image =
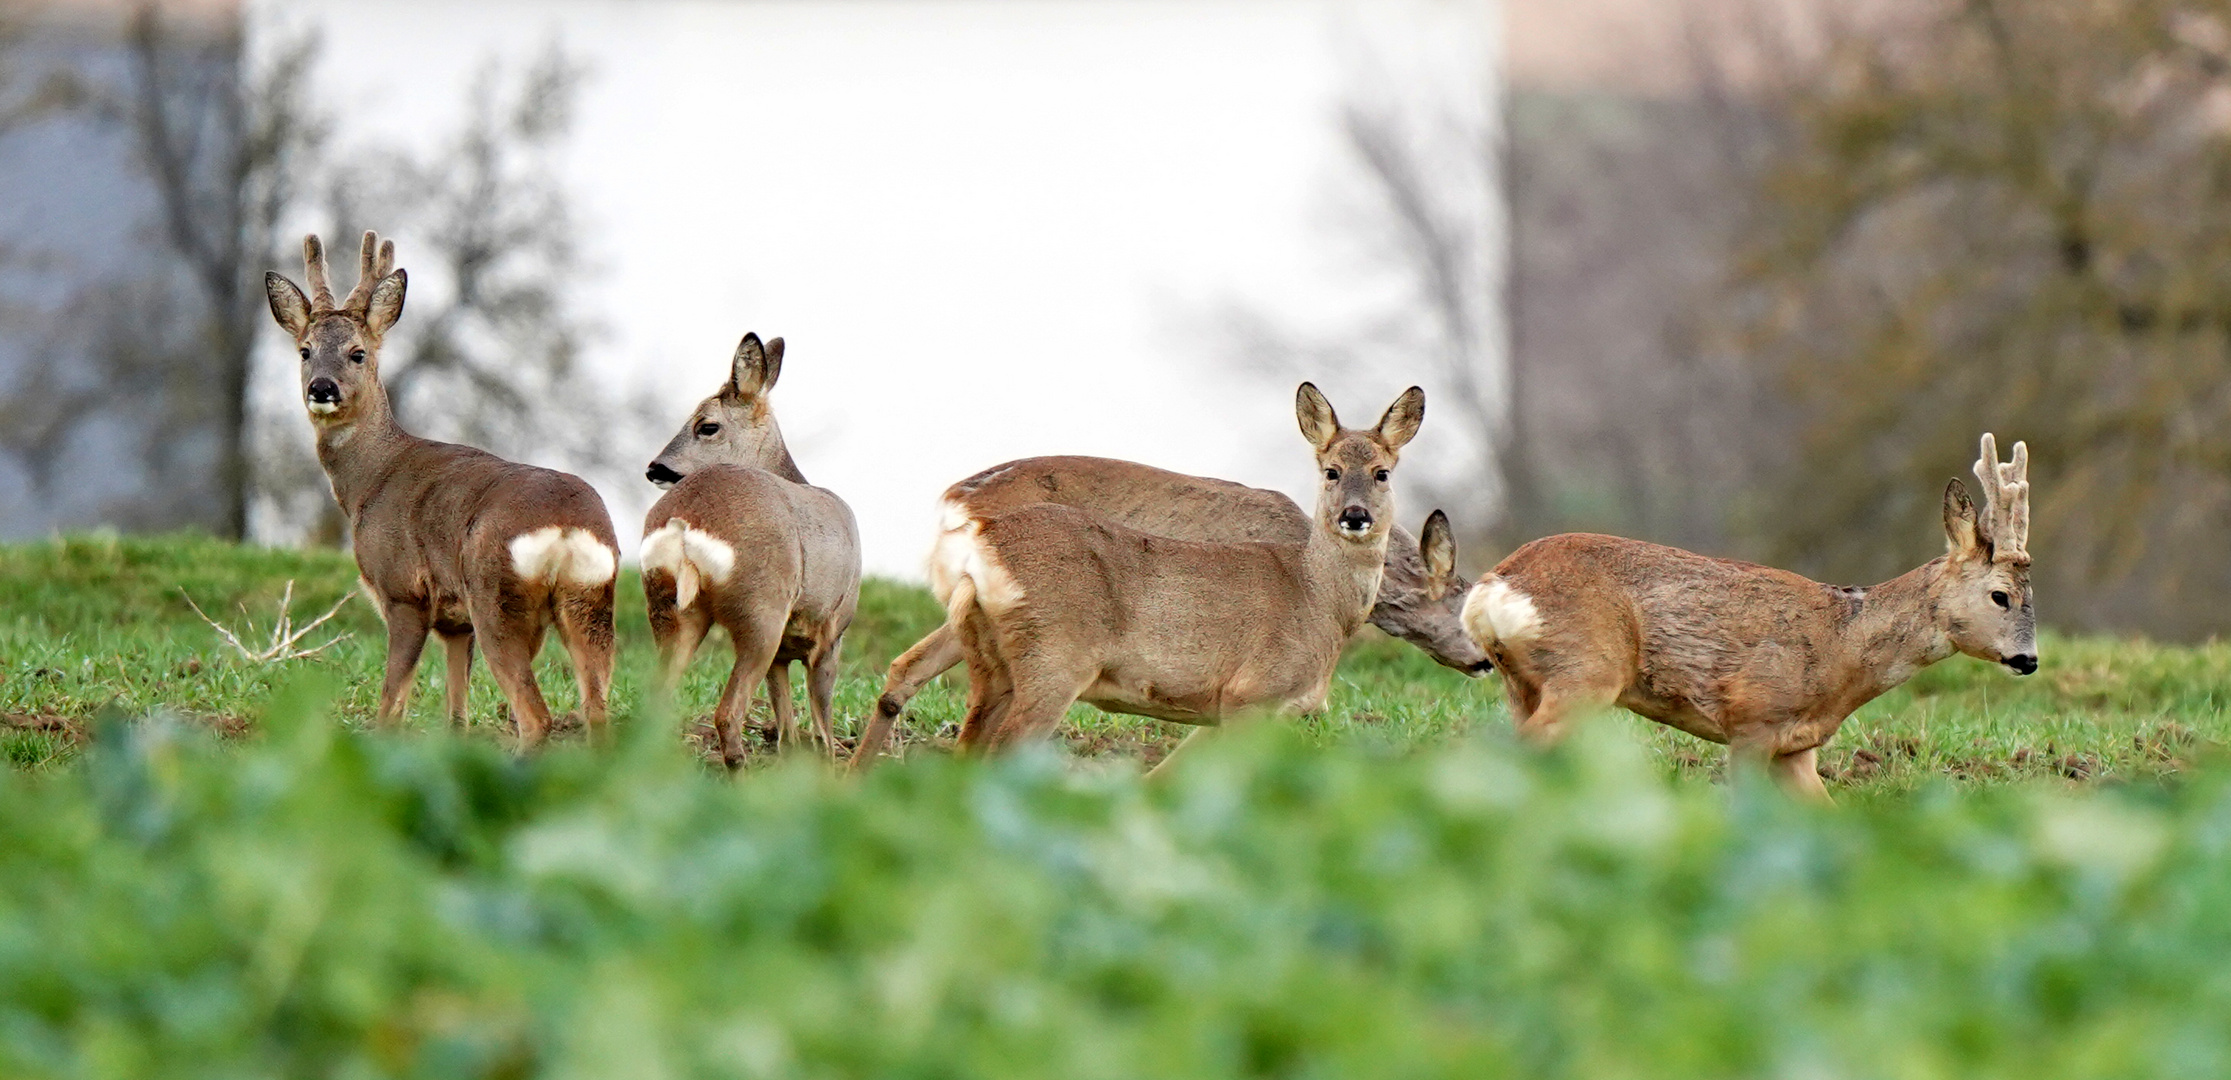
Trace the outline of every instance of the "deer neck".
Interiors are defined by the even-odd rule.
[[[756,433],[757,437],[752,446],[737,464],[762,469],[801,485],[810,484],[792,458],[775,417],[769,412],[765,417],[764,423]]]
[[[1372,609],[1384,571],[1387,536],[1384,531],[1370,541],[1355,541],[1338,536],[1331,525],[1321,522],[1312,530],[1303,554],[1308,590],[1333,612],[1343,639],[1360,628]]]
[[[329,479],[335,498],[353,525],[366,499],[378,488],[397,458],[413,437],[398,427],[385,388],[375,383],[350,419],[345,422],[317,425],[316,454]]]
[[[1853,600],[1856,609],[1845,624],[1843,633],[1851,660],[1856,664],[1868,699],[1898,685],[1923,668],[1951,655],[1955,649],[1939,615],[1936,585],[1946,566],[1941,558],[1890,581],[1858,591]]]

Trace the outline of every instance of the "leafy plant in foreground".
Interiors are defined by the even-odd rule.
[[[1214,742],[1161,785],[1040,755],[982,764],[927,756],[852,782],[805,761],[722,780],[677,750],[664,723],[639,721],[611,752],[568,746],[522,761],[483,739],[362,734],[325,720],[320,688],[283,691],[259,738],[222,746],[188,726],[112,723],[73,768],[0,776],[0,1073],[13,1076],[1569,1076],[2203,1076],[2231,1066],[2231,982],[2231,786],[2211,773],[2172,790],[1932,789],[1821,813],[1790,805],[1759,785],[1674,784],[1606,724],[1546,757],[1475,737],[1428,756],[1326,751],[1275,725]]]

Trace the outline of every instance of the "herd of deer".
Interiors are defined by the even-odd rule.
[[[1856,708],[1956,650],[2028,674],[2037,664],[2029,583],[2027,447],[2002,464],[1987,433],[1974,471],[1985,500],[1979,511],[1957,478],[1944,491],[1947,555],[1870,589],[1827,586],[1787,572],[1615,537],[1572,533],[1529,542],[1474,584],[1458,577],[1449,520],[1436,510],[1415,539],[1392,524],[1391,474],[1424,418],[1423,390],[1404,391],[1371,428],[1347,428],[1314,385],[1300,385],[1296,412],[1321,477],[1314,516],[1281,494],[1111,459],[1045,456],[998,465],[948,488],[928,574],[947,621],[896,660],[851,761],[858,768],[876,759],[910,697],[939,673],[966,662],[970,694],[959,746],[982,751],[1045,735],[1073,702],[1204,727],[1244,714],[1309,712],[1322,706],[1342,647],[1366,620],[1467,674],[1500,670],[1519,732],[1554,741],[1574,716],[1615,704],[1759,760],[1794,792],[1825,797],[1814,754]],[[581,478],[414,436],[398,427],[379,376],[380,341],[402,314],[407,283],[390,243],[365,234],[356,288],[337,304],[317,237],[304,240],[308,294],[277,272],[265,278],[273,316],[294,339],[319,458],[351,526],[363,584],[389,628],[380,719],[400,721],[429,631],[445,642],[448,713],[462,721],[475,642],[509,703],[522,747],[544,740],[551,720],[531,664],[553,624],[576,671],[586,724],[602,729],[613,662],[618,543],[602,500]],[[805,663],[809,706],[822,745],[836,747],[830,712],[839,653],[857,602],[861,562],[854,515],[839,496],[809,484],[788,452],[767,399],[782,372],[783,340],[745,336],[721,390],[703,401],[646,472],[665,493],[647,516],[641,577],[668,693],[713,625],[727,630],[736,659],[713,718],[725,762],[741,763],[740,724],[762,679],[785,746],[803,738],[791,705],[789,664]]]

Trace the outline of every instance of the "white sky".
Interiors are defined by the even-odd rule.
[[[1361,32],[1425,53],[1447,45],[1396,5],[1313,0],[891,0],[426,2],[317,0],[265,7],[279,25],[323,27],[319,93],[336,111],[339,141],[426,142],[457,126],[467,77],[490,54],[520,62],[555,38],[590,67],[575,128],[572,186],[595,274],[580,290],[609,332],[593,358],[602,370],[656,387],[680,424],[688,405],[717,388],[742,331],[787,338],[787,363],[773,401],[803,471],[855,508],[869,573],[918,578],[937,496],[949,483],[1008,458],[1052,453],[1102,454],[1294,491],[1312,476],[1286,387],[1230,368],[1184,318],[1230,295],[1310,317],[1338,308],[1354,283],[1339,271],[1327,202],[1346,166],[1333,120]],[[1420,373],[1389,370],[1377,378],[1320,380],[1349,423],[1367,422]],[[605,493],[624,541],[632,542],[655,490],[643,483]],[[1431,422],[1410,456],[1435,453]],[[1428,507],[1404,506],[1400,516],[1414,529]],[[401,265],[411,266],[411,236],[397,234]]]

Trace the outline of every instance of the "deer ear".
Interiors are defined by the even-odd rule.
[[[309,302],[300,288],[279,273],[267,272],[265,279],[267,296],[272,313],[278,324],[297,340],[307,332],[310,320]]]
[[[1943,518],[1948,544],[1948,554],[1955,559],[1981,558],[1984,550],[1984,543],[1975,507],[1963,484],[1956,477],[1948,482],[1943,501]]]
[[[1415,437],[1422,423],[1424,413],[1425,397],[1422,388],[1413,386],[1401,394],[1383,415],[1376,428],[1377,435],[1389,448],[1399,450]]]
[[[374,335],[382,335],[398,321],[403,311],[407,289],[407,273],[401,269],[381,279],[374,289],[365,309],[365,324]]]
[[[773,385],[780,371],[781,346],[779,337],[772,349],[764,345],[755,332],[748,332],[739,343],[732,360],[732,374],[727,391],[734,396],[748,397],[763,393]]]
[[[1428,516],[1420,536],[1420,549],[1430,583],[1443,583],[1454,575],[1456,552],[1452,529],[1449,520],[1441,509],[1437,509]]]
[[[765,347],[766,356],[764,377],[761,389],[763,393],[772,389],[778,381],[781,372],[785,348],[784,338],[774,337],[767,341]]]
[[[1330,446],[1340,431],[1340,425],[1335,411],[1323,394],[1311,382],[1303,382],[1297,390],[1296,411],[1301,431],[1315,449],[1321,451]]]

